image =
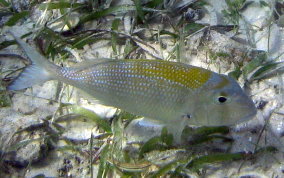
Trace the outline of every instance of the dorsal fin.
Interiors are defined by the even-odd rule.
[[[75,65],[70,66],[70,68],[83,69],[87,67],[91,67],[90,66],[98,64],[107,62],[116,61],[115,59],[105,58],[97,58],[99,59],[95,59],[91,61],[92,60],[88,60],[74,64]]]

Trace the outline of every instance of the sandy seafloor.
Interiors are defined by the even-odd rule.
[[[48,133],[44,124],[47,117],[53,117],[57,111],[59,104],[56,99],[61,98],[61,103],[73,103],[92,110],[104,118],[111,118],[117,109],[97,104],[93,100],[89,101],[78,91],[69,86],[63,85],[63,89],[58,95],[58,81],[50,81],[41,85],[37,85],[31,88],[11,94],[11,107],[0,107],[0,147],[2,155],[0,173],[4,177],[20,176],[31,177],[38,175],[43,175],[47,177],[89,177],[90,173],[88,156],[80,154],[74,151],[67,151],[63,152],[46,149],[40,138]],[[267,79],[253,82],[250,86],[250,94],[258,109],[257,115],[251,121],[232,127],[229,136],[234,139],[230,152],[242,152],[253,153],[257,142],[259,147],[274,146],[278,151],[261,155],[253,160],[237,161],[219,166],[213,166],[208,168],[204,177],[284,177],[284,121],[284,109],[283,104],[284,100],[283,75],[279,74]],[[243,60],[242,55],[250,51],[264,51],[268,53],[268,60],[276,60],[284,63],[283,51],[284,53],[283,25],[280,19],[272,21],[276,1],[264,1],[270,6],[261,6],[261,1],[255,0],[241,12],[242,18],[239,23],[240,27],[239,34],[231,38],[233,34],[228,32],[222,34],[212,29],[208,35],[210,37],[206,42],[206,48],[214,52],[231,53],[233,57],[229,60],[223,60],[217,59],[213,62],[209,62],[208,51],[200,48],[199,40],[203,37],[201,32],[185,38],[182,62],[209,69],[213,71],[227,74],[233,70],[234,66],[230,60]],[[98,136],[99,132],[95,125],[79,120],[63,120],[59,125],[65,128],[64,132],[61,136],[74,141],[87,143],[92,133]],[[85,46],[81,50],[69,49],[77,61],[95,58],[109,58],[114,55],[108,40],[101,40]],[[205,16],[196,22],[203,24],[218,25],[227,24],[221,11],[226,7],[225,1],[213,0],[208,0],[209,5],[205,6]],[[30,31],[34,31],[34,26],[43,12],[38,12],[33,14],[27,19],[16,24],[12,29],[19,35],[24,34]],[[144,140],[149,137],[149,133],[158,134],[160,130],[156,127],[144,128],[136,133],[134,124],[127,129],[126,134],[130,141]],[[166,59],[175,45],[171,39],[161,37],[161,41],[167,46],[161,49],[158,43],[149,44],[158,50],[159,54],[145,54],[149,58],[156,56]],[[0,68],[1,72],[25,66],[20,60],[14,57],[1,57]],[[0,51],[1,54],[11,53],[25,56],[16,44]],[[39,139],[17,149],[15,152],[7,153],[11,146],[28,139]],[[0,42],[13,39],[6,31],[12,28],[5,26],[0,29]],[[15,133],[20,129],[38,125],[40,129],[35,129],[30,132]],[[162,24],[151,24],[151,28],[163,28]],[[56,146],[63,146],[67,144],[63,141],[59,141]],[[93,173],[96,175],[98,165],[93,165]],[[129,27],[126,20],[123,27],[126,32]],[[120,1],[121,4],[131,4],[133,1]],[[152,125],[141,121],[140,125],[147,126]],[[239,82],[242,87],[245,82],[241,78]],[[113,19],[106,18],[106,24]],[[194,172],[191,177],[199,177]],[[143,138],[143,129],[147,130],[145,134]],[[35,163],[27,166],[27,162]],[[123,51],[123,45],[119,50]],[[135,134],[141,135],[136,138]]]

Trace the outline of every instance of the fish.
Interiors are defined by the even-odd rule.
[[[60,67],[51,62],[33,48],[13,34],[17,42],[24,50],[31,62],[7,88],[7,90],[20,90],[51,80],[57,80],[73,86],[79,89],[98,100],[105,105],[111,106],[157,121],[166,126],[169,132],[173,134],[176,140],[180,140],[182,132],[186,125],[201,126],[232,126],[250,120],[255,116],[257,111],[253,101],[244,91],[234,79],[226,75],[216,73],[206,69],[178,62],[173,62],[161,60],[138,59],[127,59],[115,60],[113,59],[99,60],[99,62],[82,62],[79,66],[69,67]]]

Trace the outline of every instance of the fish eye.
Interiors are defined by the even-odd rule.
[[[215,104],[219,104],[220,105],[229,103],[231,100],[231,99],[227,92],[223,91],[217,93],[215,93],[214,98],[214,102]]]
[[[220,96],[218,97],[218,101],[221,105],[222,104],[226,103],[227,99],[228,98],[224,96]]]

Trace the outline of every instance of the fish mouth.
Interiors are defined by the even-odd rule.
[[[254,108],[252,112],[241,118],[238,122],[240,123],[245,122],[251,119],[255,116],[257,112],[256,108]]]

